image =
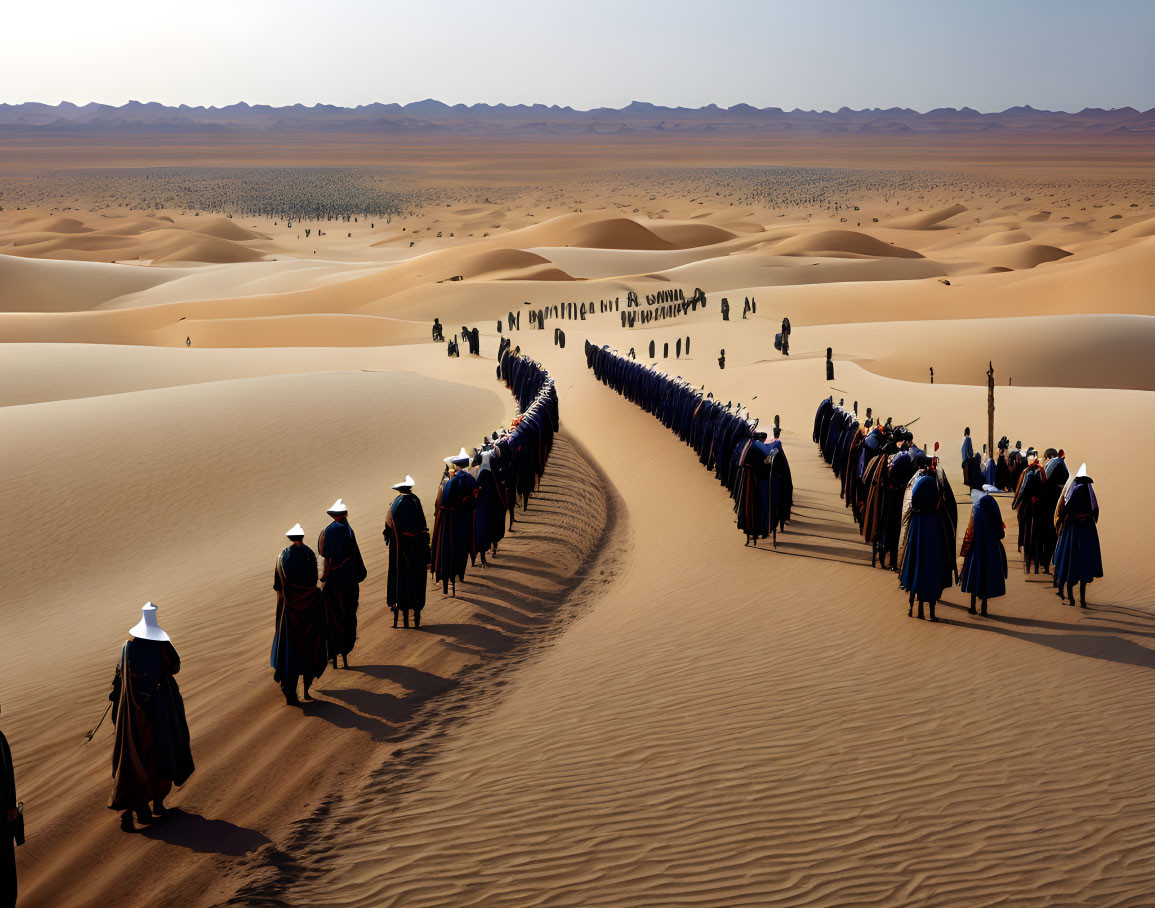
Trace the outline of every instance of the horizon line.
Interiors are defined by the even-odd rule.
[[[328,108],[355,110],[377,105],[403,108],[431,103],[441,105],[448,109],[485,107],[494,108],[536,107],[578,113],[589,113],[601,110],[623,111],[635,106],[669,110],[700,111],[710,110],[727,111],[746,109],[759,112],[804,113],[857,113],[899,111],[924,115],[937,111],[971,112],[987,115],[1027,110],[1040,113],[1059,113],[1072,115],[1088,111],[1113,111],[1130,109],[1139,112],[1155,110],[1155,106],[1146,109],[1128,104],[1117,106],[1084,106],[1078,110],[1036,107],[1029,103],[1011,105],[999,110],[984,110],[966,105],[959,107],[944,105],[923,110],[901,106],[852,108],[845,104],[836,109],[769,106],[761,107],[749,102],[739,102],[726,106],[714,102],[694,107],[664,104],[636,99],[617,107],[605,104],[585,108],[560,103],[483,101],[450,103],[433,97],[428,97],[410,101],[370,101],[357,104],[343,104],[321,101],[310,104],[301,101],[278,104],[240,100],[224,104],[192,104],[185,102],[141,101],[132,97],[120,104],[94,100],[82,102],[65,99],[55,102],[34,100],[0,101],[0,105],[12,107],[34,104],[50,107],[70,106],[80,108],[94,105],[119,109],[134,104],[142,106],[154,105],[176,109],[220,110],[232,107],[267,108],[288,108],[299,107],[307,109]]]

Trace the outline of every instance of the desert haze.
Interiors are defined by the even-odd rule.
[[[103,904],[406,905],[1147,904],[1154,889],[1155,564],[1149,554],[1155,500],[1140,466],[1155,442],[1155,110],[839,110],[453,105],[431,102],[333,107],[0,104],[0,529],[6,537],[0,627],[0,699],[29,841],[16,850],[21,906]],[[938,455],[958,501],[960,543],[972,508],[959,457],[964,427],[987,444],[988,364],[994,366],[994,439],[1064,450],[1071,474],[1085,461],[1099,502],[1103,576],[1087,587],[1087,610],[1061,603],[1047,574],[1024,574],[1010,494],[996,495],[1006,527],[1007,594],[973,617],[967,593],[947,588],[934,623],[909,619],[895,573],[875,568],[837,479],[811,439],[822,398],[909,427],[919,448]],[[382,531],[394,484],[410,474],[430,524],[446,457],[513,422],[518,403],[494,373],[505,337],[555,381],[561,425],[538,489],[488,565],[472,565],[452,596],[430,581],[420,630],[390,627]],[[746,409],[767,430],[778,420],[793,479],[793,515],[776,542],[744,547],[731,498],[675,434],[591,374],[584,343],[612,348]],[[107,806],[113,733],[107,722],[89,742],[127,633],[150,599],[177,649],[196,772],[169,797],[171,816],[126,835]],[[350,667],[325,671],[302,708],[288,707],[273,680],[274,563],[296,521],[312,546],[335,497],[346,502],[367,567]],[[699,289],[707,303],[623,328],[622,313],[657,310],[646,298],[690,299]],[[784,316],[790,320],[789,357],[774,349]],[[435,317],[462,355],[430,339]],[[478,328],[479,355],[470,355],[461,327]]]

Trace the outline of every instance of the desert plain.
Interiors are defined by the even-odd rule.
[[[0,146],[0,572],[0,693],[30,840],[18,853],[22,905],[140,904],[383,905],[1145,904],[1154,888],[1155,563],[1150,555],[1155,499],[1142,470],[1155,439],[1155,151],[1149,133],[1010,131],[951,137],[894,134],[446,136],[136,134],[10,135]],[[985,442],[988,362],[996,373],[995,433],[1087,463],[1099,496],[1105,577],[1088,588],[1089,611],[1061,606],[1046,577],[1023,576],[1007,496],[1009,591],[982,620],[967,615],[963,593],[947,591],[937,626],[907,618],[894,574],[876,569],[810,436],[815,407],[828,394],[911,426],[922,448],[937,443],[965,513],[957,453],[964,425]],[[515,401],[494,376],[498,321],[522,312],[513,341],[558,381],[562,430],[539,491],[490,566],[471,570],[455,598],[431,591],[421,632],[389,628],[381,532],[391,484],[412,473],[429,518],[444,458],[512,420]],[[776,549],[744,547],[727,494],[662,424],[592,379],[582,341],[646,354],[656,341],[657,367],[746,406],[767,425],[779,415],[795,482],[795,516]],[[104,706],[120,645],[148,599],[179,649],[197,773],[169,799],[181,813],[139,835],[124,835],[108,809],[110,729],[84,742]],[[346,500],[369,568],[351,668],[326,672],[304,709],[286,708],[270,671],[273,561],[294,521],[315,538],[333,498]],[[616,311],[530,328],[529,309],[700,287],[709,307],[680,318],[624,330]],[[481,356],[450,358],[429,336],[432,321],[481,329]],[[783,316],[793,324],[789,358],[772,347]],[[661,357],[662,345],[689,336],[693,355]]]

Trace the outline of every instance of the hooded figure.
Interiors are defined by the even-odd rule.
[[[1043,532],[1042,525],[1050,522],[1051,516],[1047,514],[1044,496],[1045,488],[1045,473],[1032,448],[1025,459],[1027,466],[1019,478],[1012,506],[1018,516],[1018,547],[1023,555],[1025,572],[1030,573],[1033,564],[1036,575],[1044,565],[1047,533]]]
[[[1037,528],[1040,537],[1041,559],[1045,573],[1049,571],[1057,540],[1057,532],[1055,520],[1058,504],[1068,481],[1070,474],[1065,462],[1064,452],[1050,448],[1045,451],[1043,467],[1044,480],[1041,506],[1043,510],[1042,518]]]
[[[133,811],[140,823],[148,823],[168,813],[163,803],[173,784],[181,786],[194,771],[189,732],[182,698],[174,676],[180,671],[180,659],[167,634],[158,626],[155,605],[150,602],[143,605],[141,621],[129,631],[131,638],[123,646],[109,696],[112,703],[111,718],[115,726],[112,766],[114,785],[107,807],[121,812],[121,828],[133,832]]]
[[[504,519],[507,508],[503,492],[493,467],[493,460],[498,457],[497,449],[487,443],[480,451],[470,472],[477,484],[474,517],[474,535],[471,563],[476,555],[481,555],[482,565],[487,564],[486,552],[496,555],[497,545],[504,535]]]
[[[354,532],[347,522],[348,509],[339,498],[327,512],[333,519],[318,538],[318,554],[323,558],[322,583],[322,600],[327,628],[328,656],[336,670],[338,654],[342,656],[344,667],[348,668],[348,655],[354,647],[357,639],[357,615],[359,604],[359,584],[365,580],[367,573]]]
[[[1003,435],[998,444],[998,453],[995,465],[994,484],[999,491],[1009,491],[1013,489],[1012,483],[1012,465],[1008,455],[1009,439]]]
[[[998,490],[992,485],[986,485],[983,490],[984,494],[974,503],[969,524],[965,532],[961,553],[964,562],[959,575],[960,589],[971,596],[970,613],[975,614],[976,599],[981,600],[981,614],[986,616],[988,599],[1004,596],[1006,591],[1007,560],[1002,540],[1005,536],[1005,528],[997,502],[990,493]]]
[[[901,588],[909,593],[908,616],[912,616],[914,602],[917,597],[919,607],[918,618],[924,618],[924,603],[929,603],[929,621],[936,621],[935,606],[944,589],[952,585],[954,537],[947,512],[942,507],[942,493],[936,476],[927,466],[927,458],[919,454],[915,460],[920,469],[911,480],[904,500],[901,521],[903,531],[899,548],[898,563]]]
[[[304,530],[297,524],[285,534],[291,544],[278,556],[275,566],[273,589],[277,592],[275,631],[270,660],[274,673],[274,681],[279,682],[288,705],[298,705],[297,684],[301,678],[304,682],[304,699],[311,700],[309,690],[312,682],[323,674],[327,663],[326,650],[325,617],[318,585],[318,565],[315,553],[303,543]]]
[[[738,469],[734,498],[738,529],[745,532],[747,547],[752,543],[756,546],[758,538],[766,538],[771,534],[770,449],[765,443],[766,433],[760,432],[746,439],[736,454]]]
[[[468,471],[470,458],[463,447],[459,454],[444,460],[452,471],[442,481],[435,503],[435,517],[432,539],[431,571],[436,581],[442,583],[444,593],[448,593],[451,583],[454,591],[457,580],[463,580],[470,555],[473,550],[473,530],[472,511],[475,503],[476,481]]]
[[[6,737],[0,732],[0,905],[15,906],[17,898],[17,881],[14,850],[14,846],[23,844],[22,820],[17,802],[12,757]]]
[[[399,492],[387,511],[383,537],[389,552],[386,601],[393,614],[393,628],[398,627],[398,614],[402,615],[404,627],[409,628],[409,613],[413,612],[414,628],[420,628],[420,615],[425,603],[426,589],[425,577],[430,561],[430,537],[421,501],[412,492],[415,480],[407,474],[405,479],[391,488]]]
[[[1054,576],[1060,598],[1066,585],[1066,598],[1074,605],[1074,583],[1080,584],[1080,606],[1086,609],[1085,590],[1086,584],[1103,575],[1100,545],[1097,530],[1099,510],[1092,480],[1088,475],[1085,462],[1064,489],[1056,509],[1055,523],[1058,539],[1054,555]]]

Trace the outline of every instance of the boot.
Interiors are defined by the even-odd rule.
[[[1085,597],[1086,582],[1081,580],[1080,585],[1080,607],[1084,609],[1088,608]]]
[[[414,629],[420,629],[420,610],[414,610]]]
[[[975,594],[971,594],[970,601],[970,605],[968,613],[972,615],[976,614],[976,607],[975,609],[976,598]],[[985,612],[985,600],[984,602],[984,614]]]
[[[408,630],[409,627],[409,613],[407,609],[402,612],[403,620],[403,627]]]
[[[918,611],[917,618],[920,620],[925,620],[924,611],[924,600],[920,597],[918,600]]]
[[[342,654],[343,667],[348,670],[349,666],[347,656],[347,654]]]
[[[158,798],[153,801],[152,812],[156,819],[162,819],[168,816],[169,812],[163,802],[163,798]]]
[[[146,803],[142,806],[135,808],[135,815],[138,822],[142,824],[146,824],[151,823],[154,819],[153,815],[146,801]]]
[[[988,616],[987,605],[987,599],[983,599],[981,603],[981,607],[980,616]]]
[[[938,620],[935,613],[936,600],[932,600],[929,604],[929,622],[937,622]]]
[[[125,832],[135,832],[136,830],[133,822],[131,810],[127,810],[121,813],[120,824],[121,830]]]
[[[391,611],[393,611],[393,618],[392,627],[397,629],[398,625],[398,612],[399,610],[395,608]]]

